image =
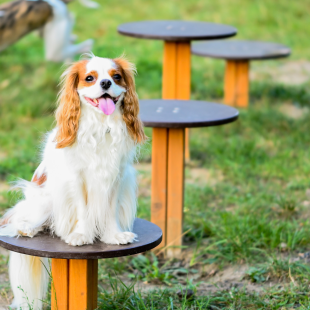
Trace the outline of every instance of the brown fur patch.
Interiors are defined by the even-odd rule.
[[[79,120],[81,112],[80,103],[80,99],[77,90],[82,75],[84,77],[86,72],[86,68],[87,60],[83,60],[74,64],[63,74],[62,89],[60,93],[59,100],[59,106],[56,112],[56,118],[58,130],[57,129],[56,140],[57,143],[56,148],[63,148],[72,145],[75,141],[78,128],[79,124]]]
[[[79,78],[78,89],[86,87],[89,87],[95,84],[98,78],[98,72],[96,71],[92,71],[86,74],[86,67],[82,68],[81,66],[81,70],[79,72]],[[94,78],[94,80],[90,82],[86,81],[86,77],[88,77],[89,76],[93,76]]]
[[[47,178],[46,174],[43,173],[39,178],[36,174],[35,174],[32,179],[31,181],[35,183],[40,186],[46,182]]]
[[[126,84],[122,75],[122,71],[119,66],[119,68],[117,69],[110,69],[108,72],[108,73],[113,79],[116,84],[124,88],[126,88]],[[119,80],[113,78],[114,74],[115,75],[118,74],[121,76],[121,79]]]
[[[140,119],[139,114],[139,105],[138,96],[135,89],[135,83],[134,79],[135,69],[134,65],[123,58],[117,58],[113,60],[118,67],[118,70],[121,71],[122,80],[124,80],[126,91],[124,98],[123,105],[123,118],[126,124],[128,131],[133,139],[137,143],[141,143],[145,142],[146,138],[143,128],[143,125]]]
[[[8,224],[11,218],[11,216],[7,216],[9,217],[2,218],[0,221],[0,226],[2,226]]]
[[[124,70],[134,71],[135,69],[134,70],[134,65],[128,61],[128,60],[123,57],[118,57],[120,58],[113,59],[116,64]]]

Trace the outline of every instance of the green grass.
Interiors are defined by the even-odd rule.
[[[308,109],[298,119],[282,113],[283,104],[292,105],[298,109],[310,106],[309,82],[299,85],[282,84],[266,73],[265,78],[251,81],[250,108],[241,112],[237,122],[224,126],[191,130],[190,146],[192,163],[186,168],[186,176],[184,232],[185,249],[189,254],[183,259],[168,261],[150,254],[142,256],[100,261],[99,275],[101,290],[99,301],[99,309],[309,309],[309,263],[306,258],[310,247],[310,153],[310,126]],[[113,58],[124,52],[138,67],[137,88],[140,99],[161,97],[162,41],[140,40],[118,35],[116,29],[123,22],[160,19],[183,19],[215,22],[233,25],[238,29],[238,38],[276,41],[292,47],[292,55],[288,59],[251,63],[251,71],[256,72],[260,69],[271,72],[292,61],[310,61],[308,30],[308,14],[310,1],[251,1],[247,0],[189,1],[122,0],[116,3],[109,0],[102,2],[99,10],[84,9],[76,0],[69,8],[77,15],[75,30],[81,40],[95,38],[94,54]],[[43,41],[32,33],[0,54],[0,209],[2,213],[19,198],[15,193],[7,193],[6,184],[18,177],[30,179],[39,162],[39,145],[45,133],[53,127],[53,115],[59,80],[63,65],[44,62]],[[224,61],[192,56],[192,99],[222,101]],[[260,293],[235,287],[204,292],[202,284],[213,280],[212,276],[203,276],[210,263],[216,269],[225,271],[228,266],[247,265],[247,271],[242,282],[260,287]],[[139,198],[139,217],[150,219],[149,171],[140,170],[142,192]],[[194,299],[180,298],[175,294],[180,286],[192,289],[195,293]],[[141,151],[140,162],[147,164],[151,161],[151,140]],[[191,175],[194,169],[204,171],[208,177],[196,182]],[[148,291],[141,291],[133,285],[137,282],[158,286]],[[6,269],[6,258],[0,258],[0,274]],[[7,284],[0,286],[7,293]],[[151,137],[151,129],[146,129],[147,134]],[[195,273],[202,276],[193,280]]]
[[[175,309],[179,310],[192,309],[208,309],[213,310],[224,309],[237,310],[246,309],[251,310],[266,309],[270,310],[281,309],[309,309],[309,304],[310,300],[308,295],[300,291],[301,288],[296,289],[296,287],[292,286],[286,289],[274,288],[259,294],[257,293],[248,293],[243,289],[241,290],[233,288],[228,291],[222,291],[217,293],[212,296],[201,296],[188,299],[186,295],[181,298],[179,298],[175,291],[169,289],[152,291],[147,294],[134,291],[134,286],[126,286],[123,282],[118,283],[115,279],[111,284],[114,292],[110,293],[103,291],[99,296],[100,305],[99,309],[140,309],[164,309],[171,310]],[[308,290],[305,286],[303,289]]]

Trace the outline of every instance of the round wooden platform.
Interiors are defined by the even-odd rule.
[[[140,117],[146,127],[171,128],[182,128],[205,127],[221,125],[235,121],[238,117],[239,113],[235,108],[222,104],[201,101],[185,100],[170,100],[157,99],[153,100],[140,100]]]
[[[162,231],[158,226],[143,219],[135,219],[133,232],[138,235],[138,241],[131,244],[123,245],[109,245],[98,241],[92,245],[86,245],[78,247],[68,245],[57,237],[53,237],[48,234],[40,234],[32,238],[26,237],[13,238],[0,236],[0,246],[9,250],[16,252],[33,256],[68,259],[94,259],[118,257],[131,255],[141,253],[152,249],[161,243],[162,239]]]
[[[252,41],[226,40],[217,40],[219,41],[207,42],[201,42],[193,44],[191,50],[192,54],[214,58],[217,58],[231,60],[257,60],[272,59],[286,57],[290,55],[291,51],[288,47],[280,44],[268,42]]]
[[[230,26],[221,24],[202,22],[190,21],[184,21],[173,20],[169,21],[146,21],[126,23],[119,26],[118,28],[118,32],[124,35],[138,38],[155,39],[169,41],[184,41],[212,39],[216,39],[230,37],[236,35],[237,31],[236,29]]]

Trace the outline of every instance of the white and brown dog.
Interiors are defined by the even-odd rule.
[[[57,127],[46,136],[41,163],[35,172],[31,182],[19,181],[17,185],[23,190],[24,199],[19,202],[4,215],[0,229],[0,235],[13,237],[22,236],[33,237],[46,227],[71,246],[81,246],[85,244],[91,244],[97,239],[109,244],[125,244],[134,242],[136,235],[131,232],[136,212],[136,179],[134,169],[132,165],[135,158],[137,145],[145,141],[146,137],[139,116],[139,105],[134,82],[135,67],[123,58],[111,59],[92,56],[90,59],[77,62],[63,73],[63,85],[59,98],[59,106],[56,112]],[[31,304],[34,300],[35,309],[41,308],[48,281],[48,275],[43,265],[48,266],[46,259],[33,257],[11,252],[10,263],[10,279],[15,298],[12,306],[29,308],[24,304],[26,295]]]
[[[93,40],[89,39],[79,44],[72,44],[72,30],[74,22],[73,16],[69,13],[66,3],[73,0],[17,0],[0,5],[0,51],[5,49],[28,33],[34,30],[40,29],[44,39],[45,51],[45,59],[51,61],[59,62],[72,59],[74,55],[89,52],[92,48]],[[82,4],[88,7],[94,8],[99,7],[97,3],[90,0],[79,0]]]

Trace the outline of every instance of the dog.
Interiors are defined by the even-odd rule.
[[[66,3],[72,0],[18,0],[0,5],[0,52],[28,33],[39,28],[44,39],[45,51],[45,59],[51,61],[60,62],[72,59],[74,55],[89,52],[92,48],[94,41],[90,39],[75,45],[71,42],[73,38],[71,34],[74,22],[74,18],[69,12]],[[96,8],[100,5],[90,0],[79,0],[85,7]]]
[[[18,181],[17,186],[23,190],[24,198],[6,212],[0,223],[0,235],[13,237],[22,236],[33,237],[47,228],[70,246],[80,246],[93,243],[97,239],[108,244],[125,244],[134,242],[137,237],[132,231],[133,224],[136,213],[136,178],[133,166],[137,149],[146,139],[142,123],[139,117],[139,104],[134,81],[135,66],[122,57],[114,59],[102,58],[93,56],[73,64],[62,75],[62,88],[59,95],[56,117],[57,125],[46,137],[42,153],[42,160],[30,182],[24,180]],[[28,256],[11,252],[9,267],[10,281],[14,296],[13,307],[29,308],[25,303],[25,295],[34,305],[34,309],[41,309],[48,282],[47,259]]]

